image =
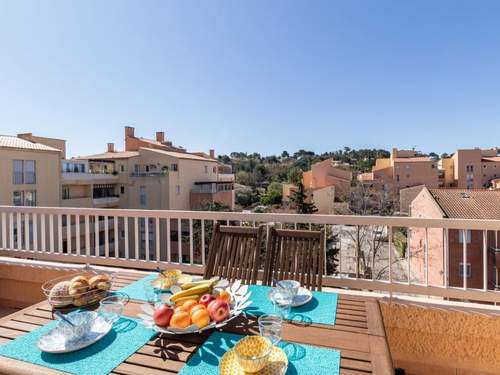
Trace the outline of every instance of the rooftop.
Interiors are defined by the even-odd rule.
[[[76,158],[78,159],[125,159],[137,156],[139,156],[139,152],[135,151],[118,151],[114,152],[106,152],[104,153],[85,156],[80,156]]]
[[[24,139],[13,136],[0,135],[0,148],[4,148],[17,149],[38,151],[57,152],[61,152],[61,150],[39,143],[29,141]]]
[[[158,149],[146,148],[141,147],[140,149],[144,149],[145,150],[162,154],[176,158],[181,159],[194,160],[211,162],[215,162],[216,160],[192,154],[192,153],[177,152],[171,151],[162,150]]]
[[[429,191],[444,213],[448,218],[465,219],[485,219],[496,220],[500,219],[500,191],[476,189],[478,190],[454,189],[429,189]]]
[[[398,157],[393,159],[395,163],[396,162],[429,162],[432,160],[428,157]]]

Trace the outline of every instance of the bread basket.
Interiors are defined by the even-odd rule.
[[[50,304],[53,308],[62,309],[77,307],[83,307],[95,304],[107,296],[109,291],[112,287],[115,275],[114,273],[90,270],[68,275],[53,279],[46,282],[42,285],[42,289]]]

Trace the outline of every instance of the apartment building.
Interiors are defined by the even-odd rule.
[[[341,165],[339,162],[332,159],[328,159],[323,161],[312,164],[311,170],[304,172],[302,176],[302,183],[304,187],[307,199],[313,202],[318,210],[318,213],[328,214],[333,212],[336,198],[338,199],[348,196],[350,191],[352,180],[352,172]],[[291,196],[296,188],[294,184],[283,184],[283,198],[284,202],[289,202]]]
[[[463,275],[465,271],[467,287],[483,289],[483,270],[486,261],[488,289],[498,289],[499,285],[500,249],[500,240],[499,231],[460,230],[450,229],[446,232],[443,228],[428,228],[427,236],[424,228],[409,228],[409,245],[411,257],[411,269],[414,277],[422,282],[426,279],[424,273],[426,259],[425,246],[427,241],[427,253],[429,269],[428,274],[428,283],[435,285],[444,285],[446,280],[442,270],[448,269],[448,286],[464,287]],[[410,205],[410,217],[422,218],[487,219],[500,219],[500,191],[486,190],[482,189],[474,190],[450,188],[446,189],[433,189],[423,188]],[[449,249],[449,255],[447,261],[444,257],[446,245]],[[466,261],[464,266],[464,250],[466,246]],[[483,256],[486,249],[486,260]]]
[[[35,137],[30,134],[21,134],[17,136],[0,136],[0,205],[33,206],[59,206],[61,191],[61,183],[60,164],[65,152],[65,146],[64,141],[50,138]]]
[[[485,149],[474,148],[476,149],[459,149],[449,158],[442,159],[439,164],[441,173],[440,176],[440,186],[445,187],[455,187],[465,189],[478,189],[492,187],[492,181],[500,177],[500,159],[497,148]]]
[[[390,158],[377,159],[375,165],[372,169],[372,172],[360,174],[357,180],[363,183],[372,185],[375,188],[387,191],[398,191],[403,188],[407,188],[413,186],[424,185],[430,188],[437,188],[439,184],[437,164],[429,157],[424,157],[418,156],[414,150],[400,150],[393,148]]]
[[[215,157],[215,150],[210,150],[208,154],[188,152],[183,148],[165,140],[164,132],[157,132],[154,140],[134,136],[135,129],[128,126],[125,129],[125,151],[116,150],[114,143],[108,143],[106,152],[93,155],[81,156],[64,161],[62,175],[62,206],[113,208],[159,209],[183,210],[200,209],[211,203],[217,202],[226,205],[230,209],[234,209],[234,177],[230,166],[220,164]]]

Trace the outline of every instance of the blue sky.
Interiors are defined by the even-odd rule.
[[[192,150],[206,150],[213,147],[220,153],[235,151],[274,153],[302,148],[322,152],[345,147],[416,147],[422,151],[451,152],[457,148],[500,145],[500,1],[384,1],[380,0],[312,1],[273,0],[199,1],[0,1],[0,134],[14,134],[25,131],[68,139],[69,155],[88,154],[103,151],[107,142],[123,143],[123,125],[134,125],[139,135],[150,136],[157,130],[165,130],[167,138]]]

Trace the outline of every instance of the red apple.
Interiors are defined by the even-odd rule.
[[[162,327],[167,327],[170,323],[171,318],[174,313],[174,309],[170,306],[165,304],[165,305],[160,306],[154,313],[153,318],[156,325]]]
[[[229,316],[230,312],[230,307],[228,303],[221,299],[218,298],[209,303],[209,304],[207,308],[208,311],[210,316],[213,321],[218,322],[225,320]]]
[[[205,294],[201,296],[198,302],[206,307],[214,300],[215,300],[215,296],[214,298],[211,294]]]

